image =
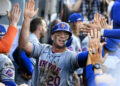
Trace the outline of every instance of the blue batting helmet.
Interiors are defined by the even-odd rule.
[[[6,33],[6,28],[2,25],[0,25],[0,36],[4,36]]]
[[[59,22],[61,23],[58,23],[54,26],[52,30],[52,34],[59,31],[64,31],[69,33],[69,34],[71,38],[72,32],[71,34],[71,29],[68,23],[63,22]]]
[[[73,22],[71,23],[79,21],[84,21],[84,20],[83,16],[79,13],[74,13],[70,15],[68,19],[68,22],[70,23]]]

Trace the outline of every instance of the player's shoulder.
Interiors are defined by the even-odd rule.
[[[4,54],[0,54],[0,60],[2,60],[9,59],[7,58],[9,57]]]
[[[50,50],[52,47],[51,45],[47,44],[40,44],[41,46],[41,50],[44,51]]]
[[[69,55],[75,55],[78,54],[74,51],[72,51],[68,49],[67,48],[66,53]]]
[[[53,47],[49,44],[40,44],[44,47],[46,48],[50,48]]]
[[[4,54],[0,54],[0,62],[2,66],[4,63],[12,63],[12,62],[9,57]]]
[[[51,45],[43,43],[33,43],[33,45],[38,47],[39,48],[40,47],[42,48],[47,47],[45,48],[51,47]]]

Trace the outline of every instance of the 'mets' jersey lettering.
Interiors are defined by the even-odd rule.
[[[54,64],[48,62],[44,60],[40,60],[39,65],[41,69],[40,70],[40,80],[39,84],[46,84],[48,86],[55,86],[53,85],[58,86],[60,85],[60,80],[59,73],[61,69],[61,68],[58,67]],[[41,79],[42,78],[44,79]]]
[[[58,74],[61,69],[62,68],[60,68],[55,65],[44,60],[40,60],[39,66],[45,68],[46,68],[51,71]]]

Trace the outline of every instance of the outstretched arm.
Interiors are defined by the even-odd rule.
[[[25,6],[24,15],[24,19],[21,31],[19,41],[19,47],[24,50],[25,50],[25,52],[29,55],[32,53],[33,49],[33,44],[29,42],[29,36],[30,22],[31,18],[37,14],[38,10],[39,9],[35,10],[34,11],[35,4],[34,0],[29,0],[28,4],[26,1]]]
[[[111,38],[120,39],[120,29],[103,29],[101,35],[105,37]]]
[[[8,13],[7,11],[9,22],[10,22],[10,26],[8,27],[8,31],[7,32],[3,38],[3,39],[0,40],[0,53],[8,53],[10,50],[13,43],[15,37],[17,33],[17,31],[16,27],[18,22],[20,18],[21,13],[21,9],[19,8],[19,4],[15,4],[10,15],[9,11]]]
[[[97,64],[101,65],[105,60],[107,56],[107,53],[104,58],[103,56],[102,58],[102,48],[105,43],[106,42],[100,43],[100,31],[95,31],[91,33],[98,33],[94,35],[92,34],[88,34],[89,42],[89,53],[86,66],[85,70],[86,72],[86,78],[88,86],[97,86],[96,83],[95,78],[97,73],[98,74],[102,74],[102,70],[100,67],[99,69],[94,67],[93,66]],[[106,85],[106,83],[101,83],[104,85],[102,86]],[[98,85],[101,86],[101,85],[102,84]],[[92,37],[93,36],[95,37]]]

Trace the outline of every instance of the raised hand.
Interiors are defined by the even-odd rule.
[[[86,31],[87,29],[90,34],[90,30],[97,29],[99,32],[101,30],[100,26],[99,26],[95,24],[92,23],[88,24],[83,24],[86,29]]]
[[[107,19],[103,17],[102,16],[101,14],[97,13],[94,15],[94,24],[98,26],[100,29],[100,30],[104,28],[105,29],[112,29],[112,26],[114,25],[108,25],[107,23]]]
[[[88,34],[89,42],[89,56],[88,54],[89,63],[90,61],[92,65],[93,63],[93,65],[97,63],[100,64],[102,64],[105,60],[108,54],[104,54],[106,55],[103,57],[102,56],[102,50],[103,46],[107,43],[104,43],[106,42],[100,43],[100,31],[98,31],[95,29],[90,31],[92,32]]]
[[[15,4],[13,8],[11,13],[7,11],[8,18],[10,23],[10,25],[12,25],[16,27],[18,22],[19,22],[19,21],[21,14],[21,9],[19,8],[19,4]]]
[[[100,23],[102,18],[101,14],[97,13],[94,15],[94,24],[100,27],[101,29],[101,23]]]
[[[34,0],[29,0],[28,4],[26,1],[25,5],[24,16],[24,18],[31,18],[35,16],[37,14],[39,9],[38,8],[35,10],[34,11],[35,4]]]

